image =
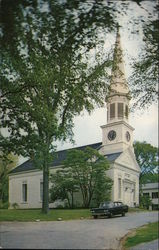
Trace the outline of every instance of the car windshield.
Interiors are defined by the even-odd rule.
[[[101,203],[99,207],[102,208],[103,207],[108,208],[112,208],[113,207],[113,203],[111,202],[105,202]]]

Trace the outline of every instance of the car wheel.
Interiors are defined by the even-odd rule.
[[[92,216],[95,218],[93,219],[97,219],[98,216],[96,215]]]
[[[114,214],[110,213],[108,217],[111,218],[112,218],[112,215]]]
[[[124,213],[123,211],[122,216],[125,216],[125,212]]]

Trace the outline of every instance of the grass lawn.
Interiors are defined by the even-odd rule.
[[[62,220],[67,220],[80,219],[81,217],[85,218],[89,218],[88,219],[92,217],[89,209],[50,209],[49,214],[45,215],[46,214],[42,214],[40,209],[10,209],[12,210],[4,209],[0,209],[0,221],[35,221],[39,219],[41,221],[55,221],[59,219],[57,218],[62,218]],[[146,210],[135,208],[131,208],[130,207],[129,212],[139,212],[148,211]]]
[[[136,230],[135,232],[126,237],[125,241],[123,245],[124,245],[124,249],[127,249],[136,245],[141,244],[139,243],[149,242],[159,238],[158,223],[159,222],[154,222],[156,223],[150,223],[137,229]]]
[[[4,209],[0,209],[0,221],[35,221],[39,219],[41,221],[56,221],[59,219],[57,218],[62,218],[62,220],[67,220],[80,219],[81,217],[86,218],[91,218],[91,214],[89,209],[50,209],[49,213],[46,215],[47,214],[42,214],[40,209],[27,209],[29,210],[15,209],[10,210]]]
[[[137,212],[150,212],[153,210],[149,210],[141,208],[137,208],[129,207],[129,208],[128,212],[132,213]]]

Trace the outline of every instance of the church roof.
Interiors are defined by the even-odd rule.
[[[20,165],[15,168],[16,169],[11,170],[10,174],[15,173],[27,171],[34,170],[36,170],[36,168],[33,163],[33,161],[29,160],[26,161]],[[62,160],[63,162],[66,158],[67,153],[69,149],[65,149],[67,150],[61,150],[56,152],[55,155],[56,153],[56,159],[55,157],[53,161],[50,165],[50,167],[54,166],[58,166],[62,164]],[[94,149],[99,149],[102,144],[101,142],[93,144],[92,144],[79,147],[73,148],[72,149],[84,150],[85,148],[89,146],[90,147]]]
[[[112,162],[116,160],[121,154],[123,152],[117,152],[119,153],[114,153],[105,155],[108,160],[108,161]]]
[[[34,166],[33,161],[29,160],[25,161],[25,162],[18,166],[14,169],[10,171],[10,175],[11,174],[29,171],[38,169]],[[71,150],[69,149],[65,149],[67,150],[61,150],[56,152],[56,157],[50,165],[50,167],[54,167],[62,165],[62,163],[66,158],[68,150]],[[79,147],[73,148],[72,149],[83,150],[87,147],[90,147],[97,150],[101,148],[102,146],[102,142],[97,143],[93,144],[92,144]],[[120,156],[121,152],[117,153],[116,153],[105,155],[110,162],[114,161]]]

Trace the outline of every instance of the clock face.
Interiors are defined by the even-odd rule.
[[[127,130],[126,135],[127,142],[128,141],[130,141],[130,134]]]
[[[109,131],[108,135],[108,139],[111,141],[115,139],[116,137],[116,132],[114,130],[110,130],[112,131]]]

